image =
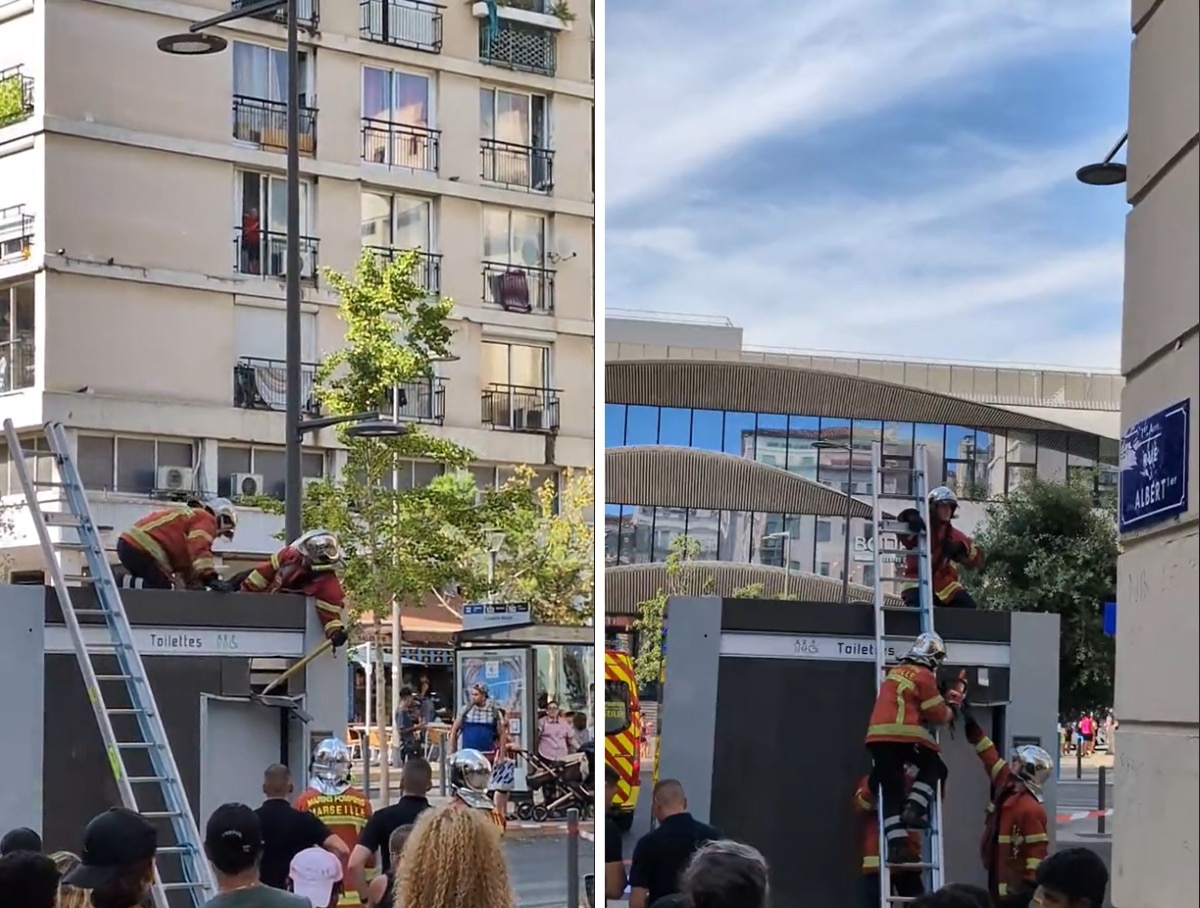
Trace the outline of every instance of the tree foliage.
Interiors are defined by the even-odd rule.
[[[666,583],[652,598],[639,603],[639,615],[633,626],[638,635],[638,644],[635,662],[635,673],[639,685],[653,685],[659,681],[662,663],[663,625],[667,600],[671,596],[703,595],[712,591],[713,582],[711,575],[695,563],[701,551],[701,543],[691,536],[679,535],[671,541],[670,550],[665,559]]]
[[[1103,634],[1103,603],[1114,595],[1119,545],[1113,508],[1095,506],[1092,481],[1084,475],[1065,483],[1034,480],[1025,483],[1004,501],[989,505],[986,523],[976,538],[987,554],[986,564],[969,582],[983,607],[1003,610],[1057,613],[1061,622],[1060,663],[1060,711],[1065,715],[1112,705],[1113,639]]]

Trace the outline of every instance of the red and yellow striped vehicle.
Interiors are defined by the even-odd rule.
[[[631,829],[640,786],[641,762],[641,748],[643,736],[643,724],[632,659],[628,653],[614,649],[605,649],[605,763],[616,771],[619,777],[618,790],[614,800],[614,812],[618,827],[623,831]]]

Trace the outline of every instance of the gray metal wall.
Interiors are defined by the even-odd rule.
[[[42,832],[42,784],[43,738],[41,730],[45,722],[45,705],[42,669],[44,606],[43,589],[39,586],[5,586],[0,601],[0,688],[4,693],[0,698],[0,726],[4,731],[4,783],[0,785],[0,813],[5,829],[26,826]]]

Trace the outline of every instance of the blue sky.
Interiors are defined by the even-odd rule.
[[[1125,204],[1123,188],[1090,188],[1074,181],[1076,167],[1101,158],[1126,129],[1129,34],[1128,0],[800,0],[713,3],[709,0],[608,0],[605,6],[606,302],[609,307],[727,316],[744,328],[747,345],[1114,368],[1119,362]]]

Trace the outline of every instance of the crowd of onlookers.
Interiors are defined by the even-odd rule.
[[[1075,752],[1081,757],[1092,757],[1100,747],[1114,754],[1114,738],[1118,723],[1114,713],[1110,711],[1104,714],[1086,712],[1069,721],[1060,722],[1059,732],[1061,754],[1065,756]]]

